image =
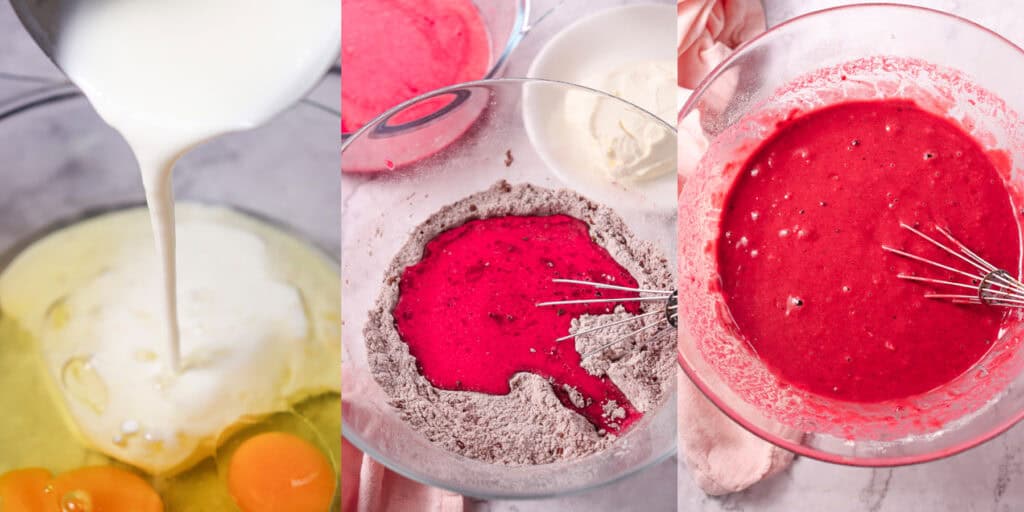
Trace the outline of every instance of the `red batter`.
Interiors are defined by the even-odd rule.
[[[536,307],[538,301],[597,298],[602,292],[579,286],[551,283],[557,277],[637,286],[637,281],[602,248],[592,241],[585,222],[563,215],[535,217],[505,217],[476,220],[442,233],[427,244],[422,261],[404,270],[400,283],[400,297],[393,313],[398,331],[421,366],[421,372],[435,387],[448,390],[465,390],[498,395],[510,393],[509,379],[519,372],[531,372],[549,379],[563,404],[584,416],[594,425],[609,432],[620,432],[642,416],[608,378],[595,377],[582,368],[574,340],[554,341],[568,334],[571,320],[583,314],[603,314],[611,312],[615,305],[601,304]],[[573,404],[562,385],[573,386],[590,403],[581,409]],[[606,417],[602,406],[612,400],[625,410],[624,418]],[[627,312],[640,312],[636,303],[626,303]]]
[[[483,78],[490,64],[489,35],[479,12],[471,0],[342,0],[343,15],[342,40],[342,133],[356,131],[376,116],[401,102],[435,89],[454,84]],[[416,112],[404,112],[404,118],[394,122],[403,122],[429,114],[435,106],[428,105]]]
[[[1018,266],[1019,236],[1014,211],[1002,179],[981,146],[953,123],[924,111],[908,101],[848,102],[815,111],[782,125],[745,164],[725,201],[717,253],[722,290],[735,323],[754,351],[783,380],[814,393],[854,402],[878,402],[926,392],[955,378],[980,359],[998,335],[1004,312],[983,306],[960,306],[923,298],[926,287],[896,279],[899,272],[946,277],[922,265],[882,251],[883,243],[959,267],[953,259],[899,227],[900,220],[932,234],[935,223],[948,227],[960,240],[991,262],[1014,273]]]

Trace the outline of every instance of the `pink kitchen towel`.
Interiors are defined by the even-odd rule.
[[[342,445],[342,512],[464,512],[464,498],[459,495],[415,482],[393,472],[380,463],[362,453],[343,438]]]
[[[794,454],[762,440],[735,423],[710,402],[680,370],[678,375],[679,423],[679,451],[699,487],[708,494],[719,495],[739,491],[788,467]],[[765,17],[762,4],[757,0],[680,0],[677,4],[678,42],[677,50],[678,83],[683,101],[706,75],[739,45],[765,30]],[[708,143],[702,132],[699,118],[695,110],[679,120],[679,180],[680,186],[695,169]],[[776,434],[795,440],[801,437],[800,432],[787,430]]]
[[[342,444],[340,480],[342,512],[464,512],[464,498],[458,494],[425,485],[406,478],[386,468],[383,464],[364,454],[343,437]],[[372,376],[366,371],[355,368],[342,368],[342,411],[352,410],[363,402],[375,399],[371,394]]]
[[[678,81],[680,86],[691,90],[720,62],[740,44],[765,30],[765,17],[763,8],[759,0],[680,0],[677,5],[678,47],[677,45]]]
[[[763,7],[759,0],[679,0],[677,4],[677,80],[682,104],[707,74],[741,44],[765,30],[765,16]],[[700,130],[700,120],[696,112],[692,112],[679,120],[678,159],[680,188],[684,180],[696,170],[696,165],[708,145]],[[724,103],[733,92],[727,84],[705,94],[705,100]],[[726,75],[720,80],[726,82],[737,78]]]

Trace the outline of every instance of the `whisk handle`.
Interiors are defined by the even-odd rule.
[[[672,313],[677,311],[678,299],[678,291],[674,291],[669,297],[665,311],[668,323],[673,327],[678,327],[677,323],[678,321],[678,315]]]

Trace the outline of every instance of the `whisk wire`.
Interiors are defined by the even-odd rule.
[[[629,323],[647,317],[664,313],[661,311],[652,311],[643,314],[632,316],[628,318],[600,325],[579,331],[574,334],[572,334],[556,339],[556,341],[564,341],[568,339],[584,335],[608,328]]]
[[[959,275],[967,277],[971,281],[967,283],[903,273],[896,275],[901,279],[935,285],[974,290],[974,295],[930,292],[923,294],[927,299],[946,300],[959,304],[981,304],[993,306],[1024,308],[1024,285],[1008,272],[995,266],[970,249],[953,235],[947,228],[936,226],[935,230],[944,236],[959,252],[917,229],[904,223],[899,223],[902,227],[977,270],[976,274],[941,263],[898,249],[885,245],[881,246],[885,251]]]
[[[923,238],[942,250],[955,257],[983,271],[992,270],[983,266],[946,246],[920,231],[915,228],[904,223],[899,224],[904,228]],[[936,226],[937,230],[959,246],[963,245],[956,241],[948,231],[944,231],[942,227]]]
[[[595,288],[634,292],[641,293],[649,293],[665,295],[670,295],[672,291],[633,288],[616,285],[586,281],[569,279],[554,279],[551,281],[555,283],[574,284],[588,286]]]
[[[554,283],[579,285],[599,289],[613,290],[652,295],[635,297],[612,297],[593,299],[578,299],[540,302],[535,305],[541,307],[580,304],[588,304],[634,302],[665,302],[665,307],[631,316],[627,318],[605,323],[576,332],[555,340],[559,342],[637,321],[643,321],[648,318],[657,315],[662,317],[655,322],[646,322],[643,326],[612,340],[582,354],[581,358],[585,358],[604,351],[610,347],[632,338],[643,332],[655,327],[667,326],[653,336],[659,336],[665,331],[675,328],[678,317],[678,306],[676,291],[638,288],[579,280],[569,279],[552,279]]]
[[[622,336],[621,336],[598,347],[588,351],[581,356],[581,359],[585,359],[591,356],[599,353],[613,346],[631,338],[650,328],[667,324],[667,319],[663,319],[646,325]],[[657,333],[653,336],[659,336],[664,330],[668,330],[670,329],[665,329]]]
[[[940,226],[936,226],[936,229],[946,237],[952,243],[956,245],[962,252],[966,254],[983,269],[991,272],[1000,270],[979,256],[954,237],[952,235],[947,229]]]
[[[547,306],[583,304],[618,302],[631,302],[654,301],[665,301],[668,296],[660,296],[658,297],[644,297],[622,298],[581,299],[568,300],[537,303],[536,306],[540,307]]]

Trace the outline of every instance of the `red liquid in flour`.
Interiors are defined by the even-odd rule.
[[[537,307],[535,303],[551,300],[598,298],[602,292],[583,287],[551,283],[552,279],[565,278],[596,281],[635,287],[638,282],[601,247],[592,241],[586,223],[565,215],[521,217],[511,216],[471,221],[438,235],[426,245],[422,261],[405,269],[400,282],[400,298],[393,312],[398,332],[420,365],[421,372],[434,387],[447,390],[463,390],[499,395],[510,393],[509,379],[519,372],[529,372],[550,379],[555,392],[565,406],[578,412],[597,427],[613,433],[620,432],[642,416],[608,377],[595,377],[582,368],[574,340],[554,341],[568,334],[571,320],[583,314],[603,314],[611,312],[615,305],[597,304]],[[573,405],[562,385],[573,386],[590,403],[581,409]],[[609,401],[614,401],[626,411],[623,418],[605,417],[602,406]],[[625,303],[627,312],[640,312],[636,303]]]
[[[896,279],[899,272],[950,278],[925,266],[882,251],[883,243],[958,267],[955,259],[899,227],[901,221],[932,234],[935,223],[947,227],[965,244],[997,266],[1017,273],[1019,253],[1018,227],[1007,189],[990,159],[978,143],[951,122],[924,111],[910,101],[850,102],[821,109],[780,126],[746,163],[728,195],[723,213],[717,252],[722,291],[741,334],[762,361],[786,382],[817,394],[855,402],[878,402],[926,392],[957,377],[980,359],[998,335],[1004,312],[995,308],[957,305],[923,298],[926,287]]]
[[[342,0],[343,17],[342,38],[342,133],[354,132],[376,116],[406,100],[441,87],[483,78],[489,67],[491,58],[489,35],[480,14],[472,0]],[[420,118],[444,106],[451,99],[441,99],[404,112],[391,121],[401,123]]]

